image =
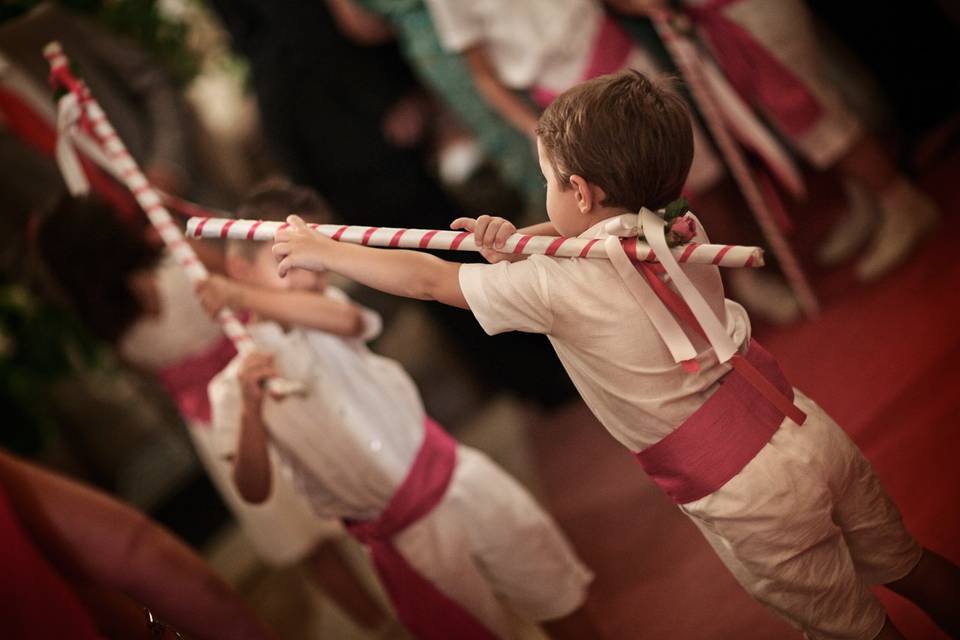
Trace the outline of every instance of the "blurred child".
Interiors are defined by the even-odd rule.
[[[269,566],[282,567],[304,562],[321,589],[361,627],[388,632],[393,623],[368,593],[335,547],[334,540],[345,534],[337,521],[318,519],[286,477],[279,477],[270,501],[254,507],[240,498],[229,479],[230,464],[215,454],[206,387],[212,379],[237,353],[216,322],[209,319],[184,272],[168,254],[119,221],[112,209],[96,199],[64,199],[38,224],[37,241],[42,260],[60,290],[94,334],[116,348],[122,359],[156,377],[172,398],[185,421],[193,446],[213,483],[259,555]]]
[[[750,338],[750,320],[741,306],[725,299],[717,266],[675,263],[667,249],[663,219],[653,213],[678,197],[694,154],[689,117],[681,98],[634,71],[584,82],[556,99],[542,116],[537,129],[541,168],[547,181],[548,222],[525,232],[594,238],[604,243],[610,261],[532,256],[523,260],[495,252],[515,228],[498,218],[460,219],[452,225],[473,231],[494,265],[460,265],[423,253],[377,249],[335,242],[314,232],[293,215],[274,246],[281,277],[293,268],[328,269],[384,291],[468,308],[489,334],[515,330],[546,334],[588,406],[616,439],[635,453],[648,474],[695,523],[746,591],[814,638],[900,638],[869,586],[881,583],[915,602],[951,634],[960,633],[960,569],[915,542],[864,456],[825,411],[788,383],[772,356]],[[660,267],[630,261],[620,238],[642,234],[661,257]],[[696,241],[707,241],[699,223],[691,216]]]
[[[400,618],[419,639],[512,637],[503,604],[530,621],[541,621],[554,637],[585,639],[597,636],[582,607],[592,575],[578,560],[557,526],[525,490],[480,452],[458,444],[425,414],[419,394],[409,376],[397,363],[371,353],[364,344],[380,332],[379,316],[352,303],[343,292],[327,285],[323,271],[292,270],[285,279],[278,278],[269,244],[230,240],[227,251],[227,273],[253,293],[273,298],[283,291],[324,293],[324,309],[316,311],[309,325],[327,327],[322,331],[307,329],[290,322],[255,321],[248,329],[263,352],[235,358],[209,385],[215,431],[233,460],[233,479],[242,497],[255,503],[266,499],[278,474],[272,471],[269,451],[275,451],[319,516],[343,518],[352,534],[367,545]],[[268,187],[252,196],[239,214],[260,219],[282,219],[293,210],[320,217],[326,213],[319,201],[304,202],[305,189]],[[279,399],[266,397],[261,382],[276,375],[306,383],[306,394]]]

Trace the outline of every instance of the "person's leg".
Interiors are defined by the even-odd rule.
[[[304,563],[308,566],[311,577],[324,593],[328,597],[357,625],[368,630],[379,629],[388,622],[389,617],[360,581],[354,570],[348,565],[332,541],[322,541]]]
[[[938,626],[953,637],[960,637],[960,573],[960,569],[950,561],[930,550],[925,548],[919,562],[913,570],[901,579],[886,583],[886,587],[913,602],[930,616]]]
[[[903,261],[923,235],[934,226],[939,217],[937,206],[933,201],[899,173],[888,153],[876,139],[865,134],[836,162],[835,167],[841,174],[860,183],[876,195],[880,220],[872,241],[857,266],[857,274],[863,280],[872,280],[886,273]]]
[[[542,622],[541,626],[550,638],[557,640],[598,640],[603,637],[585,606],[581,606],[573,612],[561,618]]]

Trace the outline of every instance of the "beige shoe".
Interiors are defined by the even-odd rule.
[[[886,190],[879,198],[881,214],[880,223],[866,252],[856,266],[856,272],[859,279],[864,282],[873,281],[886,274],[905,261],[921,238],[936,226],[940,218],[940,212],[934,201],[906,180],[902,180]]]
[[[776,274],[758,269],[744,268],[742,269],[732,269],[727,275],[731,290],[731,298],[742,304],[751,315],[777,325],[787,325],[800,319],[803,311],[788,284]]]
[[[873,194],[864,186],[857,182],[847,179],[843,184],[847,199],[847,209],[830,231],[826,238],[819,246],[816,253],[817,261],[823,267],[834,267],[852,257],[870,238],[879,217],[879,206]]]

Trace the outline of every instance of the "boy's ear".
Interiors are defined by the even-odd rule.
[[[599,186],[589,183],[586,179],[581,176],[575,174],[570,176],[569,181],[574,193],[579,210],[585,214],[590,213],[595,208],[600,206],[605,197],[605,193]]]

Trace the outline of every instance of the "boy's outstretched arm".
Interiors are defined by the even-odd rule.
[[[196,289],[205,311],[213,318],[225,307],[250,310],[260,316],[282,323],[290,323],[346,337],[357,337],[364,332],[364,318],[360,307],[350,301],[334,299],[314,291],[278,290],[264,288],[246,284],[212,273],[207,279],[197,284]]]
[[[469,308],[460,288],[459,279],[460,263],[449,262],[423,252],[389,249],[378,249],[334,241],[312,230],[297,216],[289,216],[288,221],[291,226],[277,233],[273,252],[278,261],[278,273],[282,277],[292,268],[302,268],[315,270],[323,268],[339,273],[354,281],[391,294],[416,299],[433,300],[464,309]]]

